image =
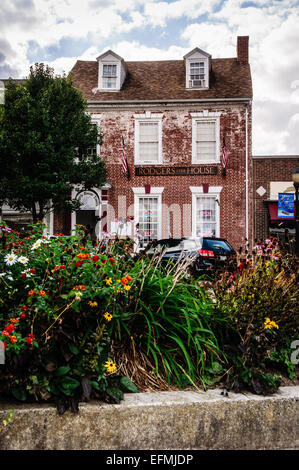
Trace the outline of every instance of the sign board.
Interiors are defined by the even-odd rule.
[[[294,194],[290,193],[278,193],[278,218],[294,218]]]
[[[207,175],[217,175],[218,170],[218,166],[205,166],[183,167],[159,167],[135,167],[135,176],[186,176]]]

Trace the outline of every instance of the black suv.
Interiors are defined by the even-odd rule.
[[[229,270],[236,269],[236,252],[228,242],[223,238],[203,237],[198,239],[190,238],[175,238],[156,240],[152,242],[149,246],[145,248],[144,252],[150,255],[164,251],[162,261],[169,261],[176,262],[179,258],[192,257],[194,262],[191,265],[191,271],[193,275],[198,275],[215,271],[220,270],[226,265]]]

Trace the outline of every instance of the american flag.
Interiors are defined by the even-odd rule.
[[[122,165],[123,171],[126,175],[128,179],[130,178],[130,174],[127,160],[125,146],[124,139],[122,136],[122,145],[123,149],[122,156]]]
[[[228,157],[226,150],[226,148],[225,139],[223,135],[222,153],[222,165],[225,170],[226,168]]]

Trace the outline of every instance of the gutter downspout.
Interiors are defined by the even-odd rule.
[[[245,132],[246,136],[245,141],[245,149],[246,153],[245,160],[245,237],[247,241],[246,243],[247,243],[249,242],[248,238],[249,234],[248,224],[249,220],[249,204],[248,183],[248,132],[248,108],[246,105],[245,118]]]

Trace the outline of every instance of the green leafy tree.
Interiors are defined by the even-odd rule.
[[[79,210],[80,204],[77,200],[71,200],[71,189],[79,185],[84,189],[99,187],[106,181],[106,165],[95,152],[89,150],[102,143],[102,136],[86,112],[87,105],[81,94],[73,85],[70,77],[62,76],[54,76],[53,69],[43,64],[36,64],[30,68],[29,78],[21,84],[10,80],[7,85],[5,93],[5,102],[3,106],[3,116],[0,120],[0,202],[4,201],[20,212],[31,212],[34,221],[41,220],[50,210],[57,209]]]

